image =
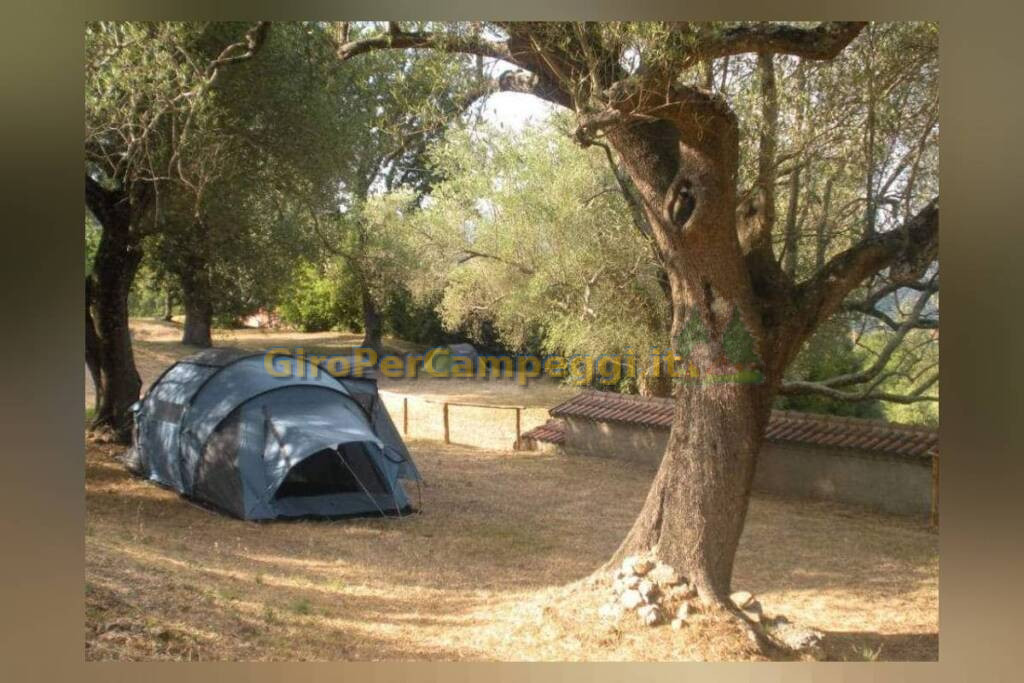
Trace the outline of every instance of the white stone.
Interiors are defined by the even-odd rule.
[[[680,630],[684,626],[685,622],[683,619],[676,618],[671,621],[671,627],[676,630]]]
[[[632,589],[624,592],[621,597],[621,604],[627,609],[633,609],[638,607],[644,603],[644,599],[640,592],[634,589]]]
[[[633,573],[639,576],[643,576],[650,572],[654,567],[655,565],[654,561],[648,558],[639,558],[632,564]]]
[[[626,589],[636,589],[639,585],[641,580],[639,576],[634,575],[630,575],[623,578],[623,584]]]
[[[638,615],[645,625],[650,626],[654,626],[662,622],[662,613],[660,608],[656,605],[645,605],[638,610]]]
[[[655,561],[647,557],[639,556],[629,556],[623,562],[621,570],[628,574],[633,574],[639,576],[643,576],[649,572],[655,567]]]
[[[793,624],[783,616],[776,616],[775,618],[762,620],[763,626],[774,639],[790,649],[809,656],[814,659],[822,659],[825,654],[823,643],[824,633],[812,629]]]
[[[666,596],[673,600],[688,600],[696,597],[696,592],[688,583],[682,583],[678,585],[669,587],[664,590]]]
[[[644,598],[646,602],[653,602],[657,595],[658,591],[657,585],[646,578],[639,581],[636,588]]]
[[[685,621],[690,616],[691,612],[691,606],[689,602],[682,602],[678,607],[676,611],[676,618]]]
[[[680,583],[680,578],[677,572],[670,566],[663,563],[659,563],[648,573],[647,578],[662,587],[674,586]]]

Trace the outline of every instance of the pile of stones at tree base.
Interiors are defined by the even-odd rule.
[[[600,616],[615,622],[628,612],[634,612],[643,624],[654,627],[668,622],[673,629],[682,629],[700,610],[696,590],[670,566],[648,556],[631,556],[624,560],[612,583],[612,600],[598,608]],[[783,616],[765,617],[760,602],[748,591],[737,591],[730,596],[734,604],[748,617],[776,640],[791,649],[817,657],[821,655],[822,633],[792,624]]]

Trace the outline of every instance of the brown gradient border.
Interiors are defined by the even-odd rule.
[[[64,7],[51,1],[8,11],[2,48],[7,76],[2,92],[5,210],[5,377],[0,382],[4,435],[1,523],[6,539],[0,573],[3,596],[0,638],[7,680],[116,680],[257,679],[274,681],[343,680],[493,681],[680,680],[1001,680],[1019,679],[1016,613],[1020,560],[1021,404],[1019,365],[1022,284],[1019,171],[1024,165],[1016,129],[1022,108],[1021,75],[1013,69],[1023,13],[991,2],[811,2],[779,1],[768,7],[752,0],[696,3],[632,0],[584,2],[465,0],[429,4],[410,0],[294,1],[287,5],[253,2],[107,0]],[[83,660],[83,593],[82,350],[82,194],[80,170],[82,113],[82,20],[98,18],[323,18],[716,19],[932,19],[940,21],[943,221],[941,255],[944,271],[942,361],[942,423],[941,648],[939,664],[554,664],[550,665],[367,663],[307,665],[195,664],[86,664]]]

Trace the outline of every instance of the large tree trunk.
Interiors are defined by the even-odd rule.
[[[167,287],[164,300],[164,309],[162,319],[166,322],[171,322],[173,318],[173,292],[171,288]]]
[[[213,312],[211,288],[206,260],[197,255],[193,255],[188,262],[187,268],[180,274],[185,315],[182,344],[204,348],[212,346],[211,332]]]
[[[98,410],[103,390],[101,366],[101,343],[92,313],[94,298],[92,277],[87,275],[85,279],[85,346],[86,364],[94,385],[94,412]]]
[[[641,396],[648,397],[656,397],[667,398],[672,395],[673,387],[672,380],[665,365],[661,363],[661,366],[652,366],[646,369],[640,376],[638,382],[638,391]]]
[[[116,441],[126,443],[130,440],[132,420],[129,408],[140,396],[141,380],[135,366],[129,326],[128,305],[129,291],[142,257],[142,250],[131,235],[128,210],[114,210],[100,220],[103,230],[93,267],[94,286],[95,328],[99,344],[99,359],[100,389],[96,414],[92,424],[93,429],[109,429]]]
[[[615,559],[637,552],[654,550],[662,560],[685,573],[705,601],[724,603],[730,593],[734,558],[743,528],[762,435],[770,410],[769,392],[759,385],[721,384],[713,386],[684,385],[678,392],[673,425],[663,459],[644,506]]]
[[[692,100],[706,95],[682,93],[691,98],[680,121],[643,123],[610,130],[608,135],[640,193],[672,285],[673,348],[705,375],[723,355],[724,332],[731,317],[738,313],[763,359],[764,334],[736,231],[738,140],[734,116],[709,101]],[[636,552],[651,551],[691,579],[704,603],[728,608],[734,557],[743,528],[761,436],[769,415],[774,381],[754,384],[720,383],[690,380],[677,383],[675,416],[665,454],[642,511],[613,561]],[[698,325],[707,335],[692,345],[680,336],[689,325]],[[693,131],[694,107],[707,112],[698,135]]]
[[[363,347],[371,348],[379,355],[382,349],[382,331],[383,321],[369,288],[364,285],[361,289],[361,298],[363,315],[364,331]]]

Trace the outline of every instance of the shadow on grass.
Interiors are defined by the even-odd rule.
[[[937,633],[912,633],[882,634],[875,632],[858,632],[826,631],[824,642],[827,658],[831,661],[938,661],[939,637]]]

